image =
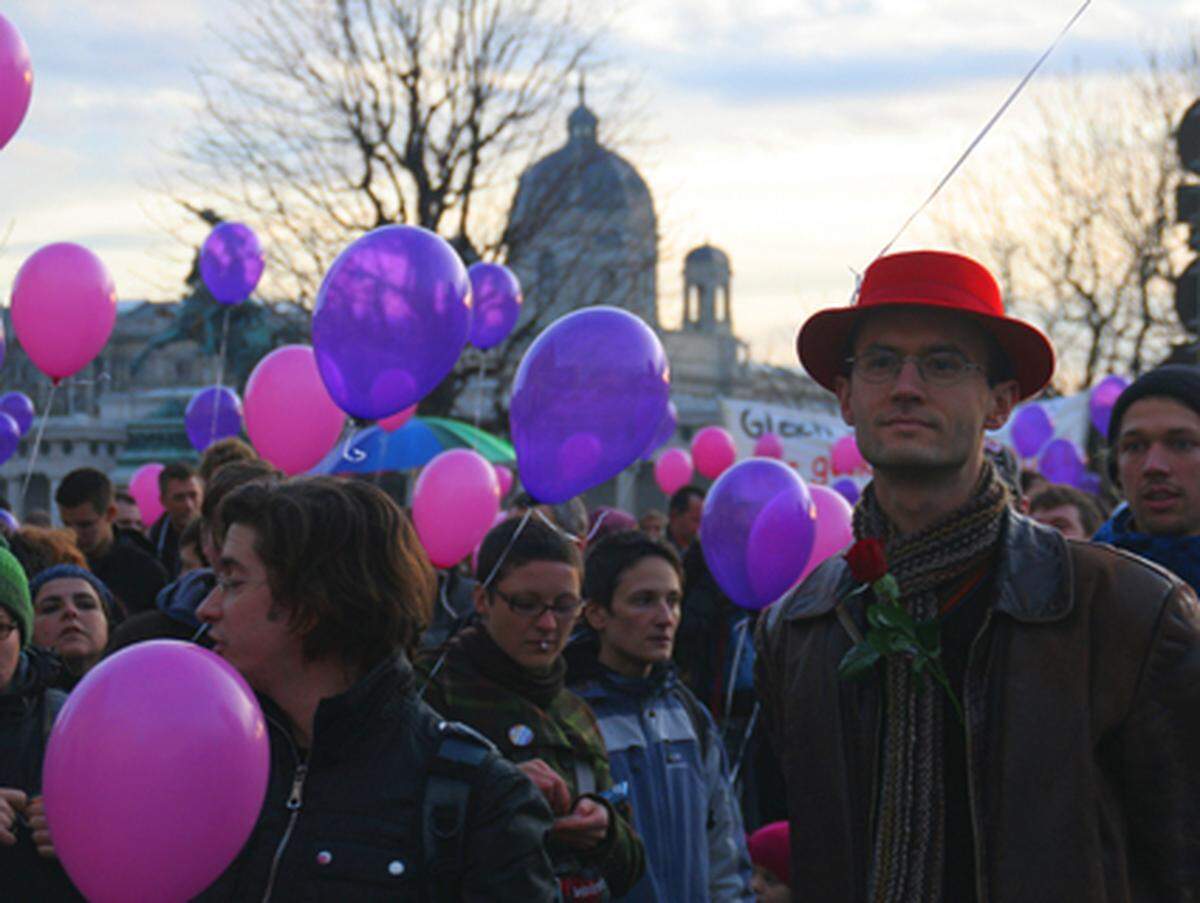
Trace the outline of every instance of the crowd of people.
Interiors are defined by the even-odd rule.
[[[1174,364],[1142,374],[1117,400],[1107,437],[1110,498],[1048,483],[989,450],[984,437],[1052,376],[1054,350],[1037,330],[1005,315],[994,280],[980,265],[956,255],[922,252],[883,257],[869,269],[854,304],[811,317],[797,345],[806,370],[835,394],[874,473],[854,511],[855,548],[875,542],[881,569],[865,576],[852,555],[831,557],[798,587],[760,614],[734,606],[708,570],[699,541],[705,492],[687,485],[658,510],[632,513],[516,497],[469,564],[434,570],[404,509],[367,479],[285,477],[236,438],[211,445],[197,465],[171,463],[159,478],[163,517],[144,525],[134,500],[94,468],[68,474],[54,496],[62,529],[25,523],[6,537],[0,550],[0,896],[7,900],[80,899],[56,856],[40,793],[45,743],[68,694],[105,656],[151,638],[203,643],[237,669],[258,696],[269,730],[271,778],[252,836],[201,900],[755,901],[1200,900],[1200,391],[1200,369]],[[883,586],[893,586],[918,639],[900,642],[887,608]],[[856,649],[875,656],[864,680],[842,680],[839,668]]]

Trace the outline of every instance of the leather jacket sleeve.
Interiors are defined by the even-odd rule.
[[[469,811],[461,899],[467,903],[505,903],[551,903],[558,900],[558,886],[546,848],[546,836],[552,824],[551,811],[533,784],[511,763],[497,755],[489,757],[475,783],[474,801]]]
[[[1200,605],[1190,588],[1175,584],[1162,611],[1142,670],[1132,706],[1118,737],[1129,837],[1131,881],[1135,901],[1200,901]]]

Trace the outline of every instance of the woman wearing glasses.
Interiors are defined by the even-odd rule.
[[[566,900],[601,901],[626,894],[644,870],[644,849],[632,827],[625,792],[613,787],[607,755],[594,715],[583,701],[564,687],[566,666],[561,653],[581,612],[581,560],[577,547],[539,519],[526,517],[499,524],[485,538],[478,557],[474,603],[481,621],[458,632],[443,649],[423,655],[417,666],[427,677],[424,700],[445,717],[463,722],[486,736],[533,781],[546,798],[557,819],[546,843]]]

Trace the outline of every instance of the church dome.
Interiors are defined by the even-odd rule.
[[[690,251],[685,258],[685,266],[689,264],[714,264],[721,267],[729,268],[729,259],[726,253],[720,249],[707,243]]]

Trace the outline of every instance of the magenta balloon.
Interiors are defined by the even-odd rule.
[[[41,247],[22,264],[13,284],[11,316],[14,330],[20,344],[36,367],[56,382],[76,373],[88,365],[107,343],[116,319],[116,291],[110,275],[102,262],[88,249],[74,243],[58,243]]]
[[[393,432],[404,426],[415,414],[417,410],[416,403],[388,417],[383,418],[378,421],[378,425],[386,432]]]
[[[816,508],[816,521],[814,545],[807,564],[799,580],[805,579],[818,565],[847,547],[853,542],[853,508],[842,494],[834,489],[810,484],[809,491]]]
[[[522,301],[522,293],[518,279],[508,268],[500,264],[479,262],[468,269],[472,298],[471,302],[472,314],[469,341],[477,348],[488,349],[500,343],[510,334],[518,319]]]
[[[654,473],[657,484],[663,493],[670,496],[691,481],[693,474],[693,463],[690,454],[685,450],[676,448],[668,450],[661,455],[655,464]]]
[[[1089,412],[1092,425],[1101,435],[1107,436],[1108,429],[1113,408],[1119,396],[1129,384],[1129,380],[1115,375],[1109,375],[1102,379],[1092,390],[1089,396]]]
[[[216,226],[205,240],[200,253],[200,274],[207,288],[218,302],[230,305],[241,303],[251,296],[261,277],[265,265],[263,252],[257,235],[246,225],[236,222],[225,222]]]
[[[662,420],[669,396],[669,366],[660,341],[645,322],[624,309],[595,305],[566,315],[549,326],[531,345],[516,372],[510,408],[510,426],[522,485],[536,501],[552,504],[562,502],[617,475],[643,454]]]
[[[697,471],[702,475],[710,479],[716,479],[736,461],[737,453],[732,436],[723,427],[709,426],[701,429],[694,437],[691,444],[691,456]]]
[[[129,482],[129,490],[137,504],[144,524],[148,526],[156,522],[164,512],[158,481],[159,475],[164,468],[162,463],[147,463],[134,470]]]
[[[754,456],[778,459],[782,459],[784,454],[784,448],[781,439],[776,435],[772,433],[766,433],[758,438],[754,447]]]
[[[840,437],[834,443],[831,450],[831,465],[834,475],[847,475],[866,470],[867,464],[858,447],[855,434]]]
[[[330,397],[320,376],[312,348],[304,345],[287,345],[274,350],[259,361],[247,381],[243,403],[246,428],[250,440],[261,456],[290,475],[301,473],[316,465],[337,442],[344,425],[344,414]]]
[[[29,51],[21,35],[14,25],[0,14],[0,149],[7,145],[20,126],[27,112],[31,100],[33,75]]]
[[[1054,427],[1048,414],[1037,402],[1023,406],[1015,413],[1010,433],[1012,444],[1022,458],[1031,458],[1036,456],[1053,436]]]
[[[781,462],[766,458],[751,458],[734,465],[719,477],[706,496],[700,527],[701,548],[712,575],[732,602],[751,610],[759,610],[779,598],[801,577],[813,546],[816,513],[808,488],[796,472]]]
[[[413,519],[422,544],[434,565],[443,568],[453,566],[469,555],[491,528],[498,512],[501,495],[500,487],[494,467],[476,452],[468,449],[451,449],[438,455],[427,464],[416,481],[413,494]]]
[[[451,246],[437,234],[414,225],[380,227],[356,240],[339,255],[327,272],[318,293],[312,324],[313,344],[321,376],[334,402],[351,416],[374,421],[394,414],[425,397],[451,371],[464,347],[470,326],[470,301],[466,269]]]
[[[74,884],[92,902],[187,900],[201,892],[229,866],[251,833],[264,802],[269,770],[267,729],[261,709],[242,677],[218,656],[193,644],[159,639],[130,646],[97,664],[70,694],[51,733],[44,763],[45,808],[56,853]]]
[[[514,481],[514,475],[511,469],[507,466],[496,464],[494,467],[499,485],[501,498],[506,497],[512,488]]]

